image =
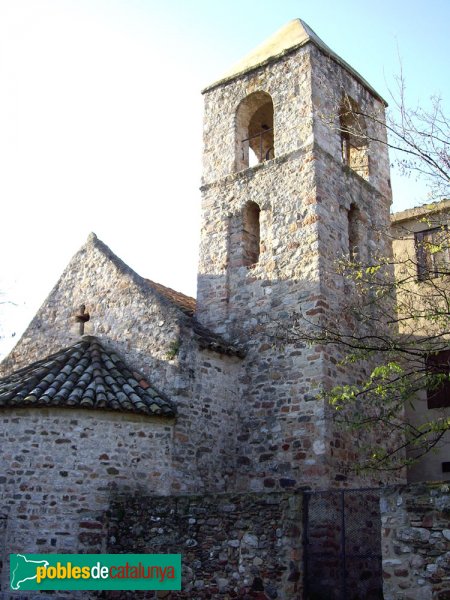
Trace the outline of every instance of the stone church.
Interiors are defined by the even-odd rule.
[[[348,291],[332,268],[337,257],[357,252],[366,257],[373,248],[388,252],[391,196],[388,151],[382,141],[370,143],[342,133],[341,102],[381,116],[378,122],[364,122],[368,139],[385,140],[383,98],[350,66],[336,54],[303,22],[295,19],[205,90],[201,241],[196,300],[138,275],[92,233],[68,266],[0,370],[1,473],[2,512],[0,522],[3,557],[2,590],[8,589],[8,552],[131,552],[182,551],[186,568],[183,591],[171,598],[302,598],[302,547],[299,492],[379,486],[381,476],[359,475],[352,469],[363,442],[337,429],[318,391],[359,374],[344,372],[326,346],[311,347],[292,339],[276,340],[272,331],[300,313],[316,324],[338,320]],[[216,562],[205,567],[204,548]]]

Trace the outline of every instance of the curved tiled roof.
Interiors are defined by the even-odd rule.
[[[176,411],[172,403],[162,394],[157,391],[143,378],[137,373],[130,370],[118,355],[104,348],[97,338],[90,336],[84,336],[81,341],[46,358],[30,365],[0,380],[0,408],[11,407],[63,407],[121,411],[156,416],[174,417]]]

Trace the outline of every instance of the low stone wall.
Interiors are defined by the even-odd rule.
[[[138,494],[117,494],[110,507],[107,546],[107,553],[182,553],[182,591],[168,594],[171,599],[241,598],[291,600],[302,598],[302,496],[289,494],[244,494],[170,498],[150,497]],[[99,598],[153,598],[155,593],[135,592],[125,593],[102,592]]]
[[[427,483],[384,489],[381,500],[382,538],[384,593],[384,600],[450,600],[450,486],[445,483]]]
[[[0,600],[83,599],[121,600],[165,598],[169,600],[193,600],[220,599],[295,600],[303,598],[304,552],[309,554],[307,569],[319,586],[312,586],[310,576],[308,596],[327,600],[342,593],[340,575],[342,569],[334,569],[342,553],[342,512],[337,503],[340,498],[345,515],[345,544],[347,559],[361,557],[355,561],[346,560],[346,599],[365,600],[382,597],[369,577],[376,578],[376,552],[369,553],[369,546],[379,537],[380,525],[377,512],[368,502],[369,497],[380,493],[381,521],[381,540],[384,600],[450,600],[450,487],[447,483],[417,484],[369,490],[310,492],[311,498],[305,503],[303,493],[258,493],[185,496],[154,496],[150,490],[139,485],[124,485],[120,481],[110,484],[101,502],[79,515],[81,519],[72,533],[76,542],[71,551],[90,553],[182,553],[182,592],[62,592],[57,594],[8,592],[7,559]],[[8,531],[11,527],[11,512],[19,499],[11,495],[13,502],[6,499],[4,519],[0,519],[0,540],[9,552],[13,545]],[[50,541],[50,546],[38,545],[35,549],[43,552],[62,551]],[[44,535],[40,518],[33,524],[37,535]],[[17,532],[21,514],[15,514]],[[313,509],[311,497],[318,506]],[[26,551],[36,551],[27,545]]]
[[[182,592],[129,591],[43,592],[9,592],[9,560],[3,560],[5,566],[0,594],[0,600],[90,600],[96,599],[109,600],[154,599],[158,598],[199,600],[216,598],[250,600],[293,600],[302,598],[302,495],[277,493],[267,494],[227,494],[196,496],[152,496],[146,488],[113,485],[108,488],[109,500],[102,510],[92,511],[76,526],[76,545],[63,549],[67,552],[122,554],[120,553],[182,553]],[[61,548],[39,546],[25,548],[27,552],[61,552]],[[44,535],[40,518],[35,529]],[[10,552],[11,543],[10,539],[4,546]],[[3,522],[0,518],[0,535]]]

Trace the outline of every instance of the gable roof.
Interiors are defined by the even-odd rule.
[[[342,66],[360,81],[361,84],[377,98],[386,104],[382,97],[378,94],[362,76],[345,61],[341,58],[328,46],[323,41],[303,20],[297,18],[288,23],[249,53],[230,68],[219,80],[208,86],[202,91],[205,92],[217,86],[258,67],[281,57],[309,43],[313,43],[318,48],[327,56]]]
[[[158,391],[138,373],[132,372],[116,353],[106,350],[97,338],[90,336],[84,336],[81,341],[42,360],[33,363],[0,380],[0,408],[13,407],[55,407],[82,408],[136,413],[153,416],[174,417],[176,410],[171,401]]]
[[[200,349],[241,358],[246,355],[244,348],[224,339],[199,323],[195,317],[195,299],[140,276],[115,254],[92,232],[84,246],[75,254],[51,292],[11,352],[0,362],[0,376],[13,376],[19,365],[25,370],[37,365],[36,360],[55,352],[60,348],[73,344],[73,331],[68,329],[68,323],[74,323],[75,313],[60,303],[62,299],[73,298],[80,292],[78,301],[84,301],[87,287],[83,284],[83,278],[92,278],[94,285],[98,274],[98,264],[103,269],[109,268],[108,264],[113,267],[112,277],[115,278],[114,270],[118,271],[119,278],[123,277],[122,283],[118,288],[118,294],[122,294],[122,300],[129,304],[131,296],[136,296],[136,305],[139,309],[135,316],[131,318],[129,325],[133,327],[137,324],[141,333],[155,313],[154,307],[158,306],[164,313],[163,323],[173,330],[178,330],[181,335],[193,339]],[[79,266],[86,267],[87,271],[78,276]],[[93,336],[97,333],[94,326],[90,332]],[[60,312],[54,310],[54,306],[62,308]],[[110,301],[114,302],[114,289]],[[91,273],[92,264],[97,268]],[[13,388],[3,388],[4,392]],[[143,320],[140,327],[139,318]],[[126,318],[130,317],[127,310]]]
[[[242,357],[246,355],[242,347],[225,341],[222,337],[208,329],[199,323],[195,317],[196,303],[195,299],[151,280],[140,276],[117,256],[112,251],[105,243],[98,239],[95,233],[91,233],[88,238],[88,243],[92,244],[106,256],[119,269],[128,275],[144,294],[153,293],[164,302],[181,312],[185,319],[186,325],[191,328],[201,348],[232,356]]]
[[[149,284],[151,288],[163,296],[183,312],[190,317],[194,316],[196,307],[196,300],[182,293],[155,282],[149,279],[144,280]]]

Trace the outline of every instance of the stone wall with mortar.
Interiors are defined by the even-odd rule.
[[[360,227],[361,244],[367,252],[376,245],[382,250],[387,248],[390,198],[388,157],[383,144],[375,145],[369,158],[372,166],[368,182],[342,163],[339,130],[325,126],[321,114],[332,107],[318,99],[340,96],[344,87],[365,110],[369,106],[384,110],[382,102],[370,94],[364,85],[310,43],[282,57],[205,91],[204,162],[202,194],[202,230],[198,279],[198,319],[225,337],[245,341],[248,351],[240,377],[240,422],[237,490],[261,490],[295,488],[306,484],[321,487],[345,485],[367,485],[378,483],[379,478],[363,478],[348,471],[360,452],[358,440],[335,431],[326,407],[316,393],[325,386],[355,377],[354,366],[351,373],[337,367],[337,357],[319,345],[310,348],[301,343],[274,344],[273,330],[290,323],[292,316],[302,314],[315,323],[338,320],[347,294],[342,278],[333,275],[335,259],[348,254],[348,209],[355,202],[362,216]],[[254,91],[263,91],[272,97],[274,109],[274,158],[235,174],[235,114],[241,101]],[[247,202],[255,202],[260,208],[260,253],[258,262],[250,267],[242,266],[243,212]]]
[[[419,484],[390,488],[383,491],[381,499],[383,573],[384,581],[384,600],[448,600],[450,596],[450,488],[446,482],[439,483]]]
[[[256,308],[255,318],[262,310],[271,310],[273,289],[261,289],[261,283],[286,282],[278,295],[280,301],[295,283],[314,281],[317,270],[317,257],[311,244],[316,240],[314,209],[308,206],[307,199],[314,196],[314,172],[311,166],[312,121],[310,93],[301,93],[300,86],[310,86],[309,52],[303,47],[299,52],[265,68],[260,68],[226,84],[214,88],[205,94],[203,191],[202,204],[202,231],[198,275],[198,292],[197,315],[202,322],[231,337],[248,329],[248,322]],[[235,116],[239,103],[250,94],[260,89],[272,97],[274,107],[275,159],[235,174]],[[242,249],[235,242],[241,238],[243,208],[251,200],[260,206],[260,255],[258,264],[250,269],[241,266],[240,256]],[[302,227],[297,227],[300,219]]]
[[[106,540],[101,534],[104,524],[97,521],[110,504],[112,488],[119,485],[125,490],[133,490],[139,485],[150,494],[165,495],[170,493],[174,476],[172,471],[174,426],[173,420],[78,409],[19,409],[0,412],[0,445],[1,449],[0,470],[0,511],[5,523],[0,556],[3,566],[1,577],[1,590],[9,588],[9,553],[51,553],[104,552]]]
[[[320,294],[323,310],[320,315],[321,323],[352,334],[356,331],[363,335],[362,326],[354,317],[353,309],[363,302],[353,281],[345,279],[338,271],[336,260],[348,256],[349,234],[348,214],[352,205],[358,207],[361,218],[358,225],[359,241],[359,258],[365,266],[374,250],[384,256],[390,255],[388,234],[390,198],[383,196],[371,185],[349,168],[344,168],[338,159],[329,155],[319,147],[315,150],[317,181],[317,200],[323,211],[319,226],[320,261]],[[336,474],[346,476],[346,465],[356,463],[371,451],[373,440],[394,446],[402,443],[389,430],[385,436],[381,430],[347,432],[345,428],[329,427],[327,444],[331,449]],[[327,346],[322,349],[323,365],[323,385],[327,390],[339,384],[350,384],[366,380],[376,363],[378,357],[363,365],[359,363],[343,366],[339,363],[345,358],[345,348],[337,346]],[[385,482],[398,480],[394,474],[391,478],[386,472],[382,478]],[[327,415],[331,424],[333,417],[333,408],[326,406]],[[385,322],[378,322],[379,328]],[[378,483],[375,477],[371,483]],[[372,484],[368,482],[361,485]]]
[[[350,213],[356,215],[353,225],[357,246],[352,248],[353,256],[364,266],[383,257],[391,257],[390,218],[391,192],[389,155],[386,144],[385,105],[382,99],[372,93],[366,85],[313,46],[311,53],[314,117],[314,149],[316,176],[316,201],[320,208],[318,227],[318,235],[320,262],[320,280],[324,309],[320,317],[321,323],[346,332],[362,334],[362,325],[353,317],[353,308],[362,302],[355,285],[340,274],[336,264],[337,259],[348,258],[350,249]],[[339,112],[342,98],[349,96],[362,113],[372,116],[365,119],[366,134],[370,141],[367,146],[369,171],[368,177],[364,178],[347,165],[343,164]],[[357,462],[373,448],[373,441],[394,447],[402,442],[389,431],[363,431],[360,436],[335,427],[330,427],[326,444],[330,449],[336,472],[345,476],[346,465]],[[324,376],[323,385],[327,388],[366,379],[376,363],[376,356],[371,363],[342,368],[340,362],[344,356],[342,348],[328,346],[323,349]],[[404,472],[397,477],[382,476],[383,481],[403,481]],[[384,319],[377,323],[378,328],[385,325]],[[392,269],[389,275],[394,279]]]
[[[272,97],[274,109],[275,157],[286,155],[312,142],[312,119],[310,46],[308,45],[269,64],[249,71],[231,81],[208,89],[204,95],[203,162],[202,184],[207,185],[224,178],[235,172],[235,137],[236,125],[235,121],[236,111],[240,102],[250,94],[257,91],[264,91]]]
[[[145,281],[117,257],[92,233],[87,242],[74,256],[18,343],[1,365],[0,372],[2,376],[42,358],[76,342],[80,339],[79,325],[74,318],[83,303],[91,318],[85,324],[84,333],[98,337],[100,341],[114,345],[114,349],[132,369],[143,370],[156,387],[169,387],[173,393],[176,372],[173,365],[167,358],[169,350],[180,338],[180,317],[175,308],[150,291]]]
[[[171,491],[176,492],[222,491],[230,488],[235,462],[235,443],[237,420],[237,375],[240,359],[199,348],[189,318],[168,301],[153,291],[145,280],[131,270],[92,234],[88,241],[74,257],[15,348],[0,367],[2,376],[78,341],[79,337],[79,324],[73,319],[81,304],[85,304],[90,320],[85,323],[85,333],[96,336],[104,346],[116,352],[130,368],[142,374],[148,381],[172,400],[177,407],[177,416],[173,426],[173,445],[171,449]]]
[[[368,145],[369,171],[367,182],[390,204],[391,198],[390,165],[388,151],[386,146],[387,134],[385,124],[385,103],[380,97],[373,94],[361,79],[354,77],[352,73],[338,64],[315,46],[311,46],[311,58],[312,80],[311,85],[314,122],[314,142],[335,161],[342,165],[342,157],[339,112],[343,97],[348,96],[355,102],[361,113],[365,115],[363,126],[370,141]],[[378,212],[380,217],[389,223],[389,211],[385,214],[386,206]],[[377,212],[375,204],[371,212],[373,217]],[[345,166],[343,171],[352,170]],[[339,180],[333,179],[335,184]],[[358,179],[364,179],[358,175]]]
[[[282,494],[229,494],[197,497],[193,496],[167,499],[148,497],[137,491],[132,494],[122,491],[119,486],[109,508],[107,539],[107,551],[114,553],[152,553],[165,552],[182,553],[182,591],[166,595],[168,599],[247,598],[290,600],[302,597],[302,496]],[[154,598],[153,594],[133,593],[130,598]],[[100,596],[104,598],[116,598],[113,594]],[[119,598],[129,598],[124,594]]]
[[[152,418],[125,413],[65,408],[4,409],[0,411],[0,549],[0,575],[3,591],[8,588],[9,570],[8,554],[12,552],[43,553],[104,552],[106,540],[103,519],[113,491],[118,485],[124,493],[138,488],[148,495],[166,496],[170,494],[207,492],[233,489],[235,481],[236,395],[233,391],[235,360],[205,350],[190,356],[202,378],[192,376],[191,388],[176,396],[177,414],[176,419]],[[23,594],[10,596],[23,600]]]
[[[61,526],[62,531],[56,535],[54,529],[35,529],[39,552],[124,553],[182,553],[182,591],[178,592],[61,592],[56,595],[39,594],[37,597],[88,600],[95,598],[106,600],[140,598],[192,599],[223,598],[257,599],[262,600],[302,598],[302,496],[282,494],[257,495],[253,494],[229,494],[157,498],[137,481],[129,485],[120,480],[105,489],[98,482],[100,500],[80,511],[80,523],[72,529]],[[9,580],[5,577],[0,595],[1,600],[31,600],[37,596],[33,593],[7,592]],[[69,497],[61,506],[55,508],[55,513],[63,514],[65,502],[75,502]],[[10,542],[11,548],[20,547]]]

